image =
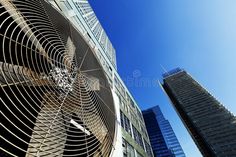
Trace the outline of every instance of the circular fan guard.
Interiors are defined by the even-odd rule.
[[[83,38],[67,19],[65,18],[46,2],[42,0],[27,1],[17,0],[12,1],[0,0],[0,74],[1,112],[0,116],[1,122],[0,156],[109,156],[113,148],[113,144],[115,133],[115,111],[111,91],[102,68],[94,55],[92,50]]]

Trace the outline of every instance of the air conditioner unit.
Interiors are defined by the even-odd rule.
[[[93,52],[84,38],[63,15],[53,8],[50,4],[43,0],[0,0],[0,75],[1,115],[0,119],[1,123],[0,156],[89,156],[109,156],[113,149],[113,145],[116,134],[116,117],[112,94],[102,67]]]

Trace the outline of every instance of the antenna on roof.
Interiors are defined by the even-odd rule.
[[[160,66],[165,73],[169,73],[168,72],[160,63]]]

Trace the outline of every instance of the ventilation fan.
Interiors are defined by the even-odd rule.
[[[1,110],[0,119],[1,123],[0,156],[70,156],[109,156],[113,149],[113,145],[116,133],[116,118],[112,94],[111,90],[103,70],[92,50],[82,36],[69,21],[49,4],[43,0],[0,0],[0,80]]]

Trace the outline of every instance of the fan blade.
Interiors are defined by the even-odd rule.
[[[28,25],[24,19],[24,18],[17,10],[16,6],[14,6],[14,4],[9,1],[3,1],[5,0],[1,1],[0,2],[10,14],[13,19],[23,31],[27,36],[33,43],[37,48],[42,55],[46,58],[47,58],[48,61],[51,62],[48,55],[45,51],[43,47],[34,34],[31,29]]]
[[[4,87],[5,86],[17,85],[21,85],[36,86],[49,85],[53,85],[53,84],[45,74],[44,76],[37,73],[28,68],[21,66],[11,64],[0,62],[0,73],[1,71],[0,80],[0,86]]]

